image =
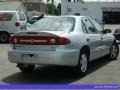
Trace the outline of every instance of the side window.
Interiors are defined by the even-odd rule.
[[[13,16],[13,14],[11,13],[0,13],[0,21],[11,21]]]
[[[20,21],[25,21],[26,19],[25,20],[25,15],[23,13],[19,13],[19,17]]]
[[[90,18],[90,20],[93,24],[96,30],[100,33],[102,33],[103,29],[96,21]]]
[[[82,26],[82,30],[84,33],[88,33],[88,32],[83,22],[81,22]]]
[[[92,24],[89,19],[85,18],[82,18],[82,21],[86,28],[89,34],[97,34],[99,32],[97,32]]]

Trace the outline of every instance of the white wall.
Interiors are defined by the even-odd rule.
[[[74,2],[69,3],[65,2],[62,2],[61,7],[61,14],[64,15],[68,15],[66,14],[73,15],[76,13],[80,13],[80,15],[88,16],[92,17],[96,17],[97,21],[100,23],[102,23],[102,7],[116,7],[120,8],[120,2],[84,2],[86,3]],[[67,8],[71,8],[71,12],[68,13],[67,10]],[[88,10],[83,10],[86,9]]]

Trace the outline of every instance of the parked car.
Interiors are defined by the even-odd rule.
[[[32,19],[28,20],[27,22],[31,24],[33,24],[39,20],[45,17],[44,16],[42,13],[40,16],[33,16]]]
[[[71,66],[75,67],[75,71],[76,71],[81,75],[85,75],[88,69],[88,63],[96,59],[107,55],[110,59],[116,59],[118,55],[119,51],[119,48],[114,37],[110,32],[112,31],[108,29],[104,30],[103,29],[97,22],[90,18],[85,16],[55,16],[53,17],[47,17],[40,20],[31,26],[31,30],[19,32],[19,33],[14,34],[10,41],[11,41],[12,46],[11,50],[8,51],[8,55],[9,61],[13,63],[17,63],[17,65],[22,72],[26,72],[31,71],[34,69],[35,65],[42,65],[40,64],[47,65],[56,65]]]
[[[27,23],[32,24],[33,24],[38,20],[36,19],[40,16],[33,16],[29,21],[28,19]]]
[[[9,39],[10,35],[15,33],[16,32],[24,30],[26,30],[26,17],[24,13],[19,11],[0,11],[0,42],[4,43],[9,41]]]
[[[120,29],[116,29],[114,33],[114,35],[117,41],[118,39],[120,42]]]

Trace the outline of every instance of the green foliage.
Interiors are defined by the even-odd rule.
[[[58,15],[61,15],[61,3],[59,3],[57,7],[58,13]]]
[[[47,13],[47,14],[54,15],[60,15],[61,13],[61,4],[59,2],[58,6],[57,6],[53,4],[49,3],[46,5]]]

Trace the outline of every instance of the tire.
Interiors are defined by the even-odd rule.
[[[111,60],[113,60],[117,58],[119,54],[119,47],[117,43],[115,41],[110,49],[110,54],[108,55]]]
[[[9,38],[11,36],[7,33],[0,33],[0,42],[3,43],[8,43],[9,42]]]
[[[17,67],[24,73],[28,73],[33,71],[35,66],[35,65],[22,64],[18,64]]]
[[[87,72],[88,68],[88,66],[89,56],[87,55],[89,55],[83,48],[80,53],[79,58],[77,69],[77,72],[79,76],[85,76]]]

